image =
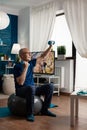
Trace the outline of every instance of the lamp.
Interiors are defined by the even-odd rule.
[[[5,29],[7,26],[8,28],[8,26],[10,22],[9,16],[4,12],[2,11],[0,11],[0,30]]]
[[[14,43],[12,47],[11,54],[16,54],[16,62],[19,62],[20,58],[19,60],[19,54],[18,56],[20,48],[20,44],[16,43]]]
[[[11,54],[19,54],[20,46],[20,44],[16,43],[14,43],[12,47]]]

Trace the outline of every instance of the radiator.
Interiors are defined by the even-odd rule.
[[[61,67],[55,66],[55,74],[56,76],[60,76],[60,88],[64,88],[64,67]]]

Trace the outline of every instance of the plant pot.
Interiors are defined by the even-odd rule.
[[[58,59],[65,59],[65,55],[58,55]]]

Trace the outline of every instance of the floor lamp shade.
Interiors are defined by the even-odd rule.
[[[7,28],[10,22],[9,16],[4,12],[2,11],[0,11],[0,30]]]
[[[12,47],[11,54],[19,54],[20,46],[20,44],[16,43],[14,43]]]

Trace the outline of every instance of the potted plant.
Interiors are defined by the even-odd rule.
[[[4,60],[4,54],[2,53],[0,53],[0,60]]]
[[[66,49],[66,47],[62,45],[57,47],[57,51],[58,59],[65,59]]]

